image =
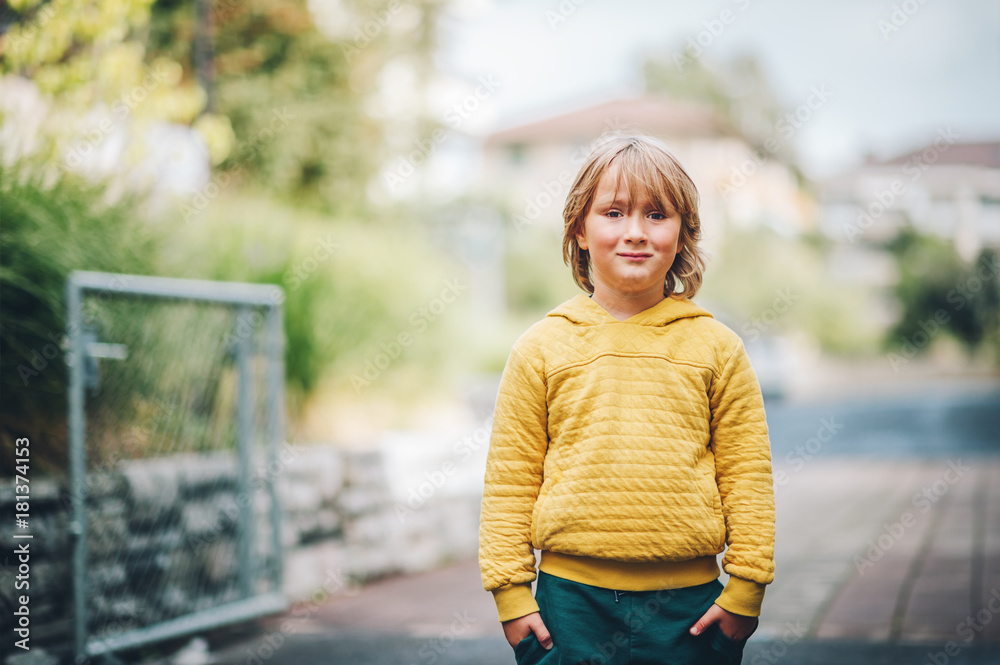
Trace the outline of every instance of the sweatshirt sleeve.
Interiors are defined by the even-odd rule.
[[[479,559],[484,588],[494,594],[500,620],[505,621],[539,611],[531,592],[531,584],[536,575],[534,551],[531,540],[531,522],[533,509],[542,481],[544,460],[548,446],[546,388],[540,371],[536,370],[515,344],[504,370],[497,399],[488,454],[481,514]]]
[[[727,532],[727,550],[723,558],[723,568],[731,577],[716,604],[733,613],[749,616],[759,615],[765,585],[774,579],[774,502],[770,447],[763,402],[758,382],[741,341],[737,339],[735,348],[725,361],[721,372],[713,384],[710,396],[712,444],[716,462],[716,475]]]

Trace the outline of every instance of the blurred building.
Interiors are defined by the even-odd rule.
[[[836,243],[832,264],[835,278],[888,289],[896,280],[894,262],[883,246],[905,228],[909,228],[953,242],[959,256],[971,262],[985,246],[1000,249],[1000,141],[961,143],[954,134],[942,129],[936,138],[924,147],[890,159],[870,159],[860,166],[819,183],[822,231]]]
[[[607,130],[638,131],[661,139],[670,147],[695,181],[701,195],[701,214],[706,247],[711,250],[720,241],[727,224],[743,227],[766,223],[792,235],[810,226],[809,201],[801,191],[793,169],[767,153],[755,149],[709,105],[650,97],[613,100],[548,116],[500,130],[484,139],[481,188],[493,200],[507,204],[515,230],[537,224],[562,228],[562,208],[572,181],[596,139]]]
[[[984,247],[1000,248],[1000,142],[960,143],[953,133],[943,130],[924,147],[890,159],[869,159],[862,165],[818,183],[820,203],[820,225],[823,233],[833,241],[829,267],[831,278],[845,284],[863,284],[881,295],[882,306],[872,313],[878,323],[889,326],[897,317],[897,304],[891,290],[898,278],[894,258],[884,247],[906,227],[953,242],[958,254],[967,261],[973,261]]]

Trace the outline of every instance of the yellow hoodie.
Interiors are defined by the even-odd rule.
[[[604,588],[635,591],[687,587],[711,581],[720,575],[716,556],[728,546],[722,565],[731,578],[716,603],[725,609],[746,616],[759,616],[764,586],[773,580],[774,507],[769,443],[760,389],[739,336],[688,299],[669,298],[622,322],[582,293],[558,307],[518,338],[505,367],[497,400],[487,464],[480,530],[480,563],[485,590],[493,591],[501,622],[537,611],[530,584],[536,575],[533,548],[541,550],[540,569],[552,575]]]

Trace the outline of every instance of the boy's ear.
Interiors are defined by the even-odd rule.
[[[588,250],[588,248],[585,237],[582,233],[577,233],[575,237],[578,245],[581,250]]]

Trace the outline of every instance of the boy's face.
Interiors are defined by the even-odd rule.
[[[595,297],[599,299],[603,296],[631,298],[658,294],[662,297],[665,278],[676,256],[682,249],[679,238],[682,221],[681,215],[673,206],[665,207],[643,195],[637,198],[634,209],[628,210],[628,194],[623,185],[615,192],[618,179],[618,168],[612,164],[599,181],[592,204],[584,222],[583,232],[577,234],[576,239],[582,249],[589,251],[592,266],[591,275]]]

